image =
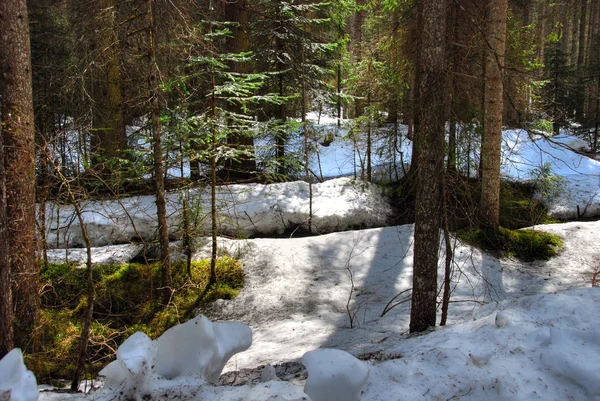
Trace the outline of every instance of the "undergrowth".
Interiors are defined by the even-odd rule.
[[[502,181],[500,191],[500,225],[510,229],[514,229],[558,222],[549,215],[546,207],[534,195],[536,184],[532,182],[516,182]],[[468,179],[456,174],[446,173],[446,200],[449,228],[453,231],[465,229],[477,225],[477,218],[481,193],[480,181],[473,178]],[[395,217],[393,224],[409,224],[414,223],[415,182],[407,175],[397,182],[386,185],[387,193],[390,197],[395,210]]]
[[[529,229],[515,230],[499,227],[498,230],[476,228],[459,230],[457,233],[458,237],[471,245],[478,247],[498,256],[516,257],[524,261],[543,260],[547,260],[555,256],[562,246],[562,239],[558,236],[544,232]]]
[[[244,285],[242,263],[228,256],[217,260],[217,281],[207,289],[210,273],[210,260],[192,262],[192,278],[187,276],[185,263],[175,262],[172,266],[173,295],[168,305],[161,304],[160,283],[161,271],[159,263],[149,265],[139,264],[107,265],[94,267],[93,272],[96,298],[89,349],[90,361],[88,372],[93,377],[113,356],[118,346],[129,336],[137,331],[142,331],[152,338],[156,338],[169,328],[194,316],[193,308],[218,299],[233,299]],[[67,379],[71,377],[76,364],[80,332],[87,306],[85,287],[85,269],[76,268],[73,264],[52,264],[47,268],[42,267],[39,280],[42,284],[41,299],[42,307],[38,328],[24,351],[27,367],[34,372],[39,382],[51,383],[58,379]]]

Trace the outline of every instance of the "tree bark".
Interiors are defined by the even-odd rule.
[[[587,25],[586,21],[587,15],[587,6],[588,0],[581,0],[580,8],[579,31],[579,39],[578,50],[577,65],[579,69],[584,65],[585,61],[586,39],[586,31]]]
[[[243,53],[249,51],[248,25],[249,17],[246,0],[235,0],[225,2],[225,17],[227,21],[236,23],[236,25],[229,27],[233,34],[227,38],[227,43],[228,51],[235,53]],[[252,136],[238,132],[228,136],[228,143],[242,151],[251,152],[253,156],[245,155],[240,156],[235,160],[230,160],[227,167],[234,177],[247,178],[256,171],[256,160],[254,156],[254,140]],[[240,74],[248,74],[250,65],[246,62],[238,62],[231,65],[231,71]],[[230,109],[235,113],[242,113],[242,109],[237,105],[229,105]],[[236,123],[232,121],[230,123],[235,125]]]
[[[356,65],[360,64],[363,56],[362,54],[363,26],[365,18],[365,12],[364,8],[365,0],[357,0],[356,5],[358,9],[354,15],[351,40],[352,42],[351,61]],[[356,98],[354,101],[354,118],[359,117],[363,114],[363,106],[360,98]]]
[[[500,191],[500,173],[502,126],[503,96],[503,84],[502,79],[505,53],[508,1],[504,0],[490,0],[487,33],[487,42],[489,47],[486,62],[485,114],[484,121],[484,134],[481,151],[482,169],[481,216],[483,225],[494,228],[499,227]]]
[[[92,49],[94,58],[91,68],[91,92],[95,105],[92,122],[92,132],[91,141],[94,158],[94,163],[103,163],[108,159],[120,157],[127,146],[127,142],[123,112],[123,105],[121,89],[121,73],[119,64],[118,29],[114,0],[103,0],[96,6],[94,22],[96,26]]]
[[[160,106],[159,99],[160,95],[159,80],[159,74],[156,57],[155,30],[156,26],[154,0],[147,0],[148,16],[149,20],[148,37],[148,41],[149,85],[149,103],[151,119],[151,125],[154,159],[154,173],[159,239],[161,254],[160,262],[161,262],[163,302],[168,303],[172,293],[171,271],[168,227],[166,210],[165,191],[164,172],[162,148],[161,135]]]
[[[27,7],[25,0],[1,0],[0,5],[0,69],[2,73],[2,133],[4,144],[4,170],[8,243],[7,250],[13,287],[12,291],[16,322],[20,331],[15,338],[24,340],[32,334],[39,308],[39,299],[37,290],[38,272],[35,255],[35,153],[31,58]]]
[[[13,318],[12,301],[11,280],[9,259],[8,232],[8,224],[6,212],[6,192],[4,168],[4,164],[0,162],[0,359],[2,359],[14,346],[13,339]],[[2,125],[0,123],[0,161],[4,161],[4,153],[2,129]],[[1,16],[3,11],[0,11]]]
[[[441,177],[444,170],[443,162],[445,123],[445,105],[444,96],[446,89],[445,76],[446,2],[434,0],[422,0],[420,6],[421,36],[419,66],[419,122],[415,139],[419,155],[416,173],[415,230],[413,284],[410,320],[410,332],[419,332],[435,325],[436,313],[438,253],[440,236]]]

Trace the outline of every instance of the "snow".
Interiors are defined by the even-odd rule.
[[[549,138],[522,130],[508,130],[503,132],[502,159],[502,174],[504,178],[516,181],[535,181],[537,189],[537,197],[545,203],[553,217],[564,219],[600,216],[600,162],[575,152],[586,147],[581,139],[565,134]],[[219,186],[217,193],[218,203],[219,233],[235,237],[250,237],[276,235],[293,232],[297,227],[307,231],[309,212],[309,184],[300,181],[268,185],[256,184]],[[328,180],[313,185],[313,217],[311,223],[313,232],[322,234],[356,228],[385,226],[392,211],[376,186],[347,177]],[[83,202],[81,206],[88,233],[94,247],[135,242],[155,240],[157,230],[156,208],[153,196],[135,196],[121,199],[101,202]],[[334,126],[334,121],[324,120],[321,131],[333,130],[340,135],[327,147],[319,146],[319,158],[313,158],[313,171],[322,170],[324,177],[351,175],[360,164],[352,142],[342,137],[345,131]],[[72,206],[48,203],[46,207],[47,223],[47,241],[50,248],[76,248],[84,246],[83,237]],[[180,239],[182,197],[188,197],[193,208],[200,216],[200,231],[206,233],[210,227],[210,189],[206,187],[167,194],[167,213],[171,239]],[[374,132],[374,163],[380,179],[390,178],[389,159],[398,155],[390,155],[384,135],[390,128],[384,127]],[[403,162],[408,162],[411,154],[410,141],[404,140],[399,146],[404,155]],[[132,252],[139,255],[139,249],[122,248],[132,260]],[[101,259],[94,263],[111,263],[115,258]],[[67,257],[60,254],[51,254],[55,258]],[[470,160],[477,163],[475,152]],[[80,260],[80,256],[75,252],[74,260]],[[403,169],[397,159],[398,169]]]
[[[515,259],[497,259],[450,237],[454,253],[451,301],[447,325],[419,335],[408,335],[410,303],[401,301],[410,296],[412,281],[414,226],[382,227],[391,212],[379,189],[345,177],[314,185],[314,226],[321,235],[301,238],[219,239],[219,246],[244,262],[245,287],[235,300],[220,300],[202,310],[202,315],[154,342],[138,333],[119,348],[116,361],[111,363],[103,393],[79,394],[40,393],[42,401],[119,399],[119,391],[134,392],[149,388],[154,399],[244,401],[330,399],[328,390],[303,393],[311,381],[348,368],[350,377],[367,368],[364,387],[343,399],[382,400],[547,400],[600,401],[600,329],[597,324],[600,289],[591,287],[592,274],[600,268],[600,221],[578,221],[533,227],[562,237],[565,245],[558,256],[548,261],[523,262]],[[584,148],[580,140],[564,134],[550,139],[530,136],[523,131],[504,131],[502,175],[512,180],[529,181],[542,169],[563,179],[562,190],[537,194],[556,216],[575,217],[578,205],[587,217],[600,213],[600,163],[564,147]],[[274,185],[233,185],[219,188],[221,230],[236,238],[275,234],[305,225],[308,211],[307,183],[294,182]],[[153,197],[122,198],[123,207],[116,202],[83,203],[94,245],[124,242],[136,237],[129,220],[130,216],[144,237],[151,238],[156,228]],[[62,206],[58,217],[54,206],[50,238],[54,244],[80,245],[79,229],[68,206]],[[140,245],[94,249],[94,261],[127,259],[139,252]],[[343,162],[336,149],[348,145],[338,138],[321,156],[322,164]],[[171,230],[177,238],[179,193],[168,195]],[[70,260],[83,260],[82,250],[69,249]],[[441,240],[439,282],[441,285],[445,248]],[[344,389],[362,381],[354,377],[336,387]],[[390,300],[400,293],[399,304],[383,313]],[[51,258],[66,257],[67,250],[50,250]],[[193,200],[206,199],[199,188],[191,193]],[[194,255],[194,259],[208,255],[208,244]],[[127,377],[127,388],[110,379]],[[308,378],[300,363],[304,355]],[[199,202],[204,212],[208,204],[203,200]],[[337,232],[359,227],[364,229]]]
[[[592,217],[600,215],[600,162],[578,152],[589,151],[587,143],[565,131],[554,137],[531,133],[524,130],[504,130],[503,134],[502,147],[501,173],[504,178],[516,181],[531,181],[543,168],[548,167],[550,176],[560,177],[555,183],[556,188],[549,193],[538,187],[538,196],[549,209],[549,214],[558,219],[570,219],[578,217],[577,207],[579,206],[581,217]],[[333,177],[356,174],[360,177],[360,158],[365,156],[356,154],[354,144],[343,136],[347,135],[348,126],[338,129],[335,121],[325,120],[320,127],[321,131],[336,132],[335,140],[327,147],[319,146],[319,159],[313,157],[313,170],[319,170],[319,166],[325,177]],[[396,176],[392,173],[393,163],[389,161],[395,158],[398,174],[403,175],[401,162],[410,163],[412,152],[412,142],[401,138],[398,145],[399,152],[389,152],[391,147],[387,139],[393,129],[390,125],[373,129],[373,163],[376,180],[387,181]],[[470,170],[473,175],[479,162],[479,146],[474,139],[470,157],[472,166]],[[459,169],[466,174],[466,161],[461,159]],[[407,126],[399,126],[399,132],[405,135],[407,131]],[[364,149],[364,138],[359,138],[359,148]],[[459,149],[459,155],[467,154],[467,149]],[[317,116],[311,116],[315,121]]]
[[[585,150],[586,144],[580,139],[564,133],[560,135],[549,138],[539,135],[531,135],[525,130],[509,130],[503,132],[503,147],[502,174],[507,178],[517,181],[529,181],[535,173],[545,166],[549,167],[549,173],[560,178],[556,183],[559,187],[547,194],[537,192],[539,196],[549,208],[549,213],[554,217],[561,219],[578,218],[578,206],[582,217],[591,217],[600,215],[600,161],[581,155],[575,151]]]
[[[309,185],[304,182],[296,182],[268,185],[256,184],[222,186],[218,188],[219,232],[236,237],[279,234],[299,228],[306,229],[309,215]],[[384,225],[392,211],[389,205],[381,195],[381,190],[374,185],[349,178],[340,178],[313,185],[313,211],[312,224],[313,232],[326,233],[355,227],[371,227]],[[99,202],[84,202],[81,207],[88,234],[94,247],[140,241],[140,236],[148,241],[154,238],[157,230],[156,209],[153,196],[136,196],[123,199]],[[83,237],[72,206],[47,203],[47,242],[51,248],[84,247]],[[184,193],[170,193],[166,196],[168,221],[171,238],[178,239],[181,223],[181,199]],[[189,191],[190,203],[200,211],[202,230],[209,232],[210,188],[198,188]]]
[[[309,351],[303,356],[302,361],[308,372],[308,377],[305,385],[304,392],[314,401],[360,401],[362,390],[369,376],[369,370],[365,364],[347,352],[335,349],[317,349],[319,350]]]
[[[38,399],[38,392],[36,379],[32,372],[28,370],[24,364],[21,350],[18,348],[14,348],[3,357],[0,361],[0,400],[11,401],[34,401]]]
[[[252,327],[253,344],[245,351],[233,356],[223,370],[230,375],[220,383],[237,383],[233,386],[207,384],[203,378],[178,378],[153,382],[154,394],[164,394],[161,399],[184,400],[260,401],[309,399],[303,392],[306,376],[284,377],[282,364],[297,363],[306,352],[324,348],[344,349],[365,363],[370,373],[360,400],[434,400],[459,399],[468,401],[489,400],[599,400],[600,330],[597,326],[599,288],[591,288],[591,277],[600,260],[600,222],[572,222],[535,227],[562,236],[566,244],[560,254],[549,261],[523,262],[511,259],[497,259],[452,239],[456,255],[448,324],[423,335],[407,335],[409,304],[405,302],[380,317],[384,307],[393,296],[411,287],[413,226],[388,227],[335,233],[320,236],[289,239],[220,240],[221,246],[232,253],[237,252],[245,264],[246,284],[237,299],[217,303],[203,312],[212,320],[241,321]],[[40,395],[43,401],[68,399],[85,400],[97,399],[98,392],[73,398],[44,392]],[[350,328],[346,304],[351,294],[349,309],[356,315],[355,328]],[[244,369],[257,370],[252,379],[242,380]],[[198,346],[202,341],[196,337],[191,342]],[[347,267],[353,272],[353,287]],[[188,353],[199,352],[194,346]],[[278,378],[267,364],[275,368]]]
[[[103,400],[112,400],[116,394],[137,400],[147,399],[165,391],[165,387],[170,388],[182,385],[198,389],[208,381],[215,382],[219,377],[227,361],[236,353],[246,350],[252,343],[252,332],[246,324],[235,322],[213,323],[204,316],[199,315],[193,319],[170,328],[154,342],[142,332],[138,332],[129,337],[117,350],[117,359],[109,364],[100,372],[100,376],[106,379],[99,398]]]

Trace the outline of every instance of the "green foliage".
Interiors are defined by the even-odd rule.
[[[549,199],[555,198],[563,192],[565,184],[565,179],[559,175],[553,174],[550,163],[546,163],[542,166],[537,167],[530,173],[536,189],[544,198]]]
[[[159,289],[153,288],[156,283],[160,283],[161,269],[158,263],[150,265],[134,264],[96,266],[93,270],[96,298],[90,345],[91,364],[90,369],[93,374],[97,373],[106,363],[120,343],[136,331],[143,331],[152,338],[156,338],[170,327],[183,322],[193,315],[193,308],[218,299],[234,299],[244,284],[244,277],[241,263],[227,255],[217,260],[217,283],[206,289],[210,274],[210,259],[192,262],[192,277],[188,278],[184,261],[173,263],[172,268],[174,294],[168,305],[161,305]],[[73,264],[50,264],[49,268],[42,267],[40,277],[43,289],[41,299],[42,304],[41,321],[30,349],[26,350],[25,356],[28,367],[33,371],[41,383],[71,376],[77,358],[79,333],[87,305],[86,294],[85,269],[78,268]]]
[[[534,183],[502,182],[500,190],[500,222],[501,226],[514,229],[542,224],[554,223],[557,221],[549,216],[547,209],[540,200],[534,198],[535,191],[536,187]]]
[[[479,228],[460,230],[457,233],[459,238],[468,243],[500,256],[515,257],[525,261],[542,260],[547,260],[557,255],[557,253],[562,247],[562,239],[558,236],[544,232],[533,230],[511,230],[500,226],[498,230],[481,229]]]
[[[553,130],[552,123],[552,122],[546,119],[540,118],[533,120],[530,125],[530,129],[534,131],[534,132],[538,132],[546,134],[551,134]]]

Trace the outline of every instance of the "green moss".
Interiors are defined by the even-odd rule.
[[[220,299],[233,299],[244,285],[243,264],[228,256],[217,259],[217,281],[207,290],[210,274],[210,260],[195,261],[192,265],[192,277],[188,277],[185,263],[177,262],[172,264],[173,297],[167,306],[160,303],[161,270],[159,264],[146,265],[140,264],[107,265],[94,267],[93,271],[96,298],[89,351],[91,357],[90,372],[96,374],[113,355],[115,349],[129,336],[137,331],[141,331],[153,338],[160,336],[165,330],[188,319],[186,312],[194,307]],[[83,318],[87,307],[85,269],[78,268],[73,264],[52,264],[41,269],[40,277],[42,284],[42,308],[39,327],[30,346],[24,351],[28,366],[33,371],[40,382],[51,382],[57,379],[69,378],[72,374],[76,361]],[[198,294],[205,294],[200,300]]]
[[[558,221],[548,215],[548,209],[538,200],[534,199],[534,188],[532,184],[524,183],[502,182],[500,192],[500,226],[514,229],[542,224],[554,223]]]
[[[544,232],[533,230],[512,230],[501,227],[497,230],[475,229],[468,229],[457,231],[459,238],[472,245],[497,255],[515,257],[525,261],[540,260],[547,260],[557,255],[557,253],[562,247],[562,239],[558,236]]]

